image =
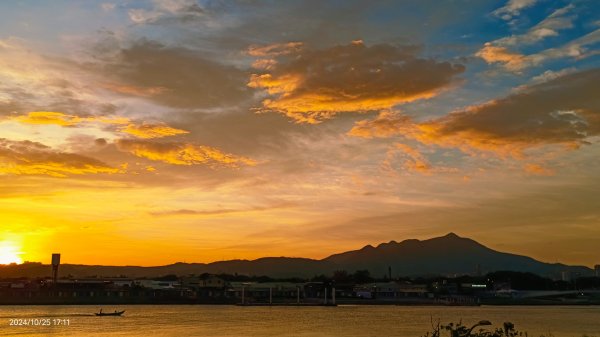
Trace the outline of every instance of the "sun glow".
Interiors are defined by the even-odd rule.
[[[0,241],[0,264],[8,264],[15,263],[19,264],[22,263],[21,254],[15,243],[8,241]]]

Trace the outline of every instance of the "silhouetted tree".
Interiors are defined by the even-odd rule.
[[[326,276],[323,274],[319,275],[316,275],[311,278],[311,281],[314,282],[322,282],[326,283],[330,281],[330,279]]]
[[[335,271],[332,278],[337,284],[350,283],[353,281],[351,276],[349,275],[347,271],[343,270],[339,270]]]
[[[173,274],[170,274],[166,275],[156,278],[156,280],[165,281],[175,281],[179,280],[179,277],[177,275]]]
[[[371,276],[369,271],[367,270],[357,270],[353,275],[354,282],[359,283],[369,283],[374,281],[374,280]]]

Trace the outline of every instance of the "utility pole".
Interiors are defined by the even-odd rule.
[[[332,290],[332,304],[335,305],[336,303],[336,298],[335,287],[333,287]]]

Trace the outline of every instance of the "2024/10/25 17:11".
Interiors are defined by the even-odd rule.
[[[70,319],[61,319],[57,318],[53,319],[47,318],[27,318],[25,319],[9,319],[9,325],[12,326],[60,326],[58,325],[66,326],[70,325]]]

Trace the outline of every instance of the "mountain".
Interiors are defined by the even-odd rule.
[[[367,245],[361,249],[332,255],[321,260],[303,258],[269,257],[252,260],[233,260],[208,263],[179,263],[163,266],[150,267],[128,266],[106,266],[65,264],[60,266],[60,274],[78,277],[100,276],[107,277],[123,276],[132,277],[156,277],[170,274],[181,275],[209,273],[219,273],[255,275],[265,275],[277,278],[296,277],[310,277],[321,274],[330,275],[337,270],[345,270],[352,272],[359,270],[369,270],[372,276],[379,277],[386,275],[391,266],[393,276],[462,275],[476,273],[478,269],[483,273],[500,270],[523,271],[551,277],[560,277],[562,272],[578,273],[583,276],[593,274],[592,269],[582,266],[569,266],[557,263],[551,264],[538,261],[529,257],[496,251],[486,247],[473,240],[450,233],[444,236],[425,240],[412,239],[399,242],[392,241],[375,246]],[[41,277],[50,275],[50,266],[39,263],[26,263],[21,265],[0,266],[0,277]]]
[[[593,273],[591,269],[583,266],[569,266],[557,263],[553,264],[541,262],[529,257],[514,254],[499,252],[486,247],[471,239],[460,237],[452,232],[444,236],[421,241],[413,239],[400,242],[391,241],[374,247],[369,245],[357,250],[333,255],[323,260],[333,264],[342,269],[351,270],[368,269],[375,277],[388,274],[388,267],[392,268],[393,275],[405,275],[409,276],[432,275],[475,274],[478,269],[483,273],[494,271],[503,270],[530,272],[545,276],[559,276],[564,271],[585,275]]]

